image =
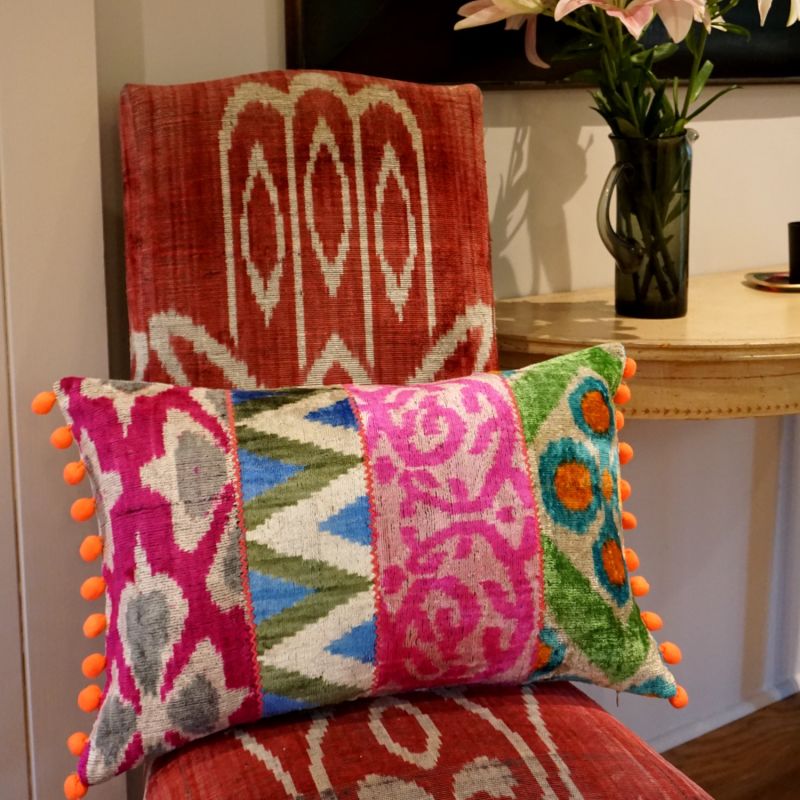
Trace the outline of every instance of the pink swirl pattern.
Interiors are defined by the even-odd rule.
[[[540,549],[535,507],[518,411],[504,379],[498,375],[482,375],[417,387],[348,387],[363,425],[367,460],[372,471],[374,536],[378,589],[376,693],[430,686],[488,682],[523,682],[533,669],[542,608]]]

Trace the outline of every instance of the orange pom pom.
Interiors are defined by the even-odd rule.
[[[76,732],[67,738],[67,747],[70,753],[75,757],[79,757],[83,751],[88,738],[86,733],[80,732]]]
[[[676,693],[669,701],[672,706],[677,709],[683,708],[688,704],[689,700],[688,694],[682,686],[676,686]]]
[[[93,576],[86,579],[81,586],[80,591],[82,598],[88,601],[98,599],[104,592],[106,588],[105,580],[100,576]]]
[[[88,638],[95,638],[103,633],[106,628],[107,622],[105,614],[101,613],[90,614],[84,622],[83,629],[84,635]]]
[[[623,372],[623,376],[625,379],[629,379],[633,378],[636,374],[637,370],[637,363],[634,359],[630,357],[626,357]]]
[[[56,396],[54,392],[50,391],[41,391],[32,399],[31,408],[34,413],[41,415],[46,415],[51,411],[56,401]]]
[[[624,551],[624,556],[627,568],[629,572],[636,571],[640,565],[640,559],[634,549],[625,546]]]
[[[624,465],[628,463],[632,460],[634,456],[634,452],[632,446],[626,442],[619,442],[619,457],[620,463]]]
[[[630,401],[632,396],[630,388],[628,385],[623,383],[618,388],[614,396],[614,403],[618,405],[624,405]]]
[[[66,800],[80,800],[87,794],[87,787],[80,779],[77,773],[71,773],[66,779],[64,783],[64,792]]]
[[[679,647],[675,644],[671,642],[664,642],[658,647],[665,662],[672,665],[679,664],[682,660],[682,653]]]
[[[619,484],[620,498],[623,502],[628,500],[632,493],[632,489],[631,485],[627,480],[620,478]]]
[[[79,552],[82,559],[87,562],[95,561],[103,552],[103,541],[101,537],[97,535],[88,535],[83,541],[80,546]]]
[[[86,713],[90,713],[96,710],[100,705],[102,697],[102,691],[98,685],[94,684],[90,684],[81,691],[78,696],[78,707]]]
[[[90,679],[96,678],[105,670],[106,664],[106,657],[99,653],[94,653],[84,657],[82,664],[82,672],[84,676]]]
[[[93,498],[79,498],[71,505],[70,514],[73,520],[77,522],[83,522],[88,520],[93,517],[96,511],[96,500]]]
[[[660,630],[663,626],[663,620],[657,613],[649,611],[641,612],[641,618],[648,630],[652,632]]]
[[[64,467],[63,474],[63,478],[66,483],[70,485],[77,485],[85,478],[86,471],[85,465],[80,461],[73,461],[75,462],[70,462]]]
[[[72,431],[70,426],[62,426],[53,431],[50,437],[50,441],[53,447],[60,449],[67,449],[72,445],[73,441]]]
[[[621,520],[622,526],[624,530],[632,530],[637,529],[638,521],[635,515],[631,512],[627,511],[623,511],[621,516]]]
[[[632,593],[633,592],[634,596],[639,597],[647,595],[650,590],[649,582],[643,576],[635,576],[630,579]]]
[[[623,413],[619,409],[615,409],[615,419],[616,427],[617,431],[621,431],[625,425],[625,418]]]

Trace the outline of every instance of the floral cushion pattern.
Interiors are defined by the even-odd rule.
[[[672,697],[677,689],[632,599],[623,553],[616,429],[612,397],[620,381],[625,356],[621,346],[609,344],[506,374],[483,374],[418,386],[354,386],[266,390],[218,390],[76,378],[62,379],[56,391],[93,483],[104,546],[104,577],[107,588],[106,684],[96,723],[80,758],[79,779],[89,785],[128,769],[144,758],[229,726],[287,712],[403,690],[488,682],[518,684],[567,676],[638,693]]]
[[[248,388],[339,383],[407,383],[433,380],[496,368],[496,358],[480,92],[474,86],[432,87],[337,73],[280,71],[177,86],[127,85],[122,94],[120,121],[124,171],[127,280],[133,375],[138,379],[199,386]]]

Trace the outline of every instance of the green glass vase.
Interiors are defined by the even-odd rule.
[[[616,159],[602,191],[598,208],[597,224],[603,242],[615,260],[615,308],[618,315],[641,318],[671,318],[685,316],[687,308],[690,191],[692,144],[698,136],[694,131],[688,130],[680,136],[655,139],[610,137]],[[611,201],[616,195],[616,229],[611,224]]]

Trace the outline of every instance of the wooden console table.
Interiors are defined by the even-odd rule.
[[[688,316],[678,319],[649,321],[615,316],[612,288],[534,296],[498,301],[496,308],[498,341],[502,368],[515,368],[601,342],[620,341],[639,365],[632,401],[625,409],[630,418],[701,419],[782,415],[800,412],[800,294],[786,294],[756,290],[744,285],[745,271],[699,276],[690,279]]]

